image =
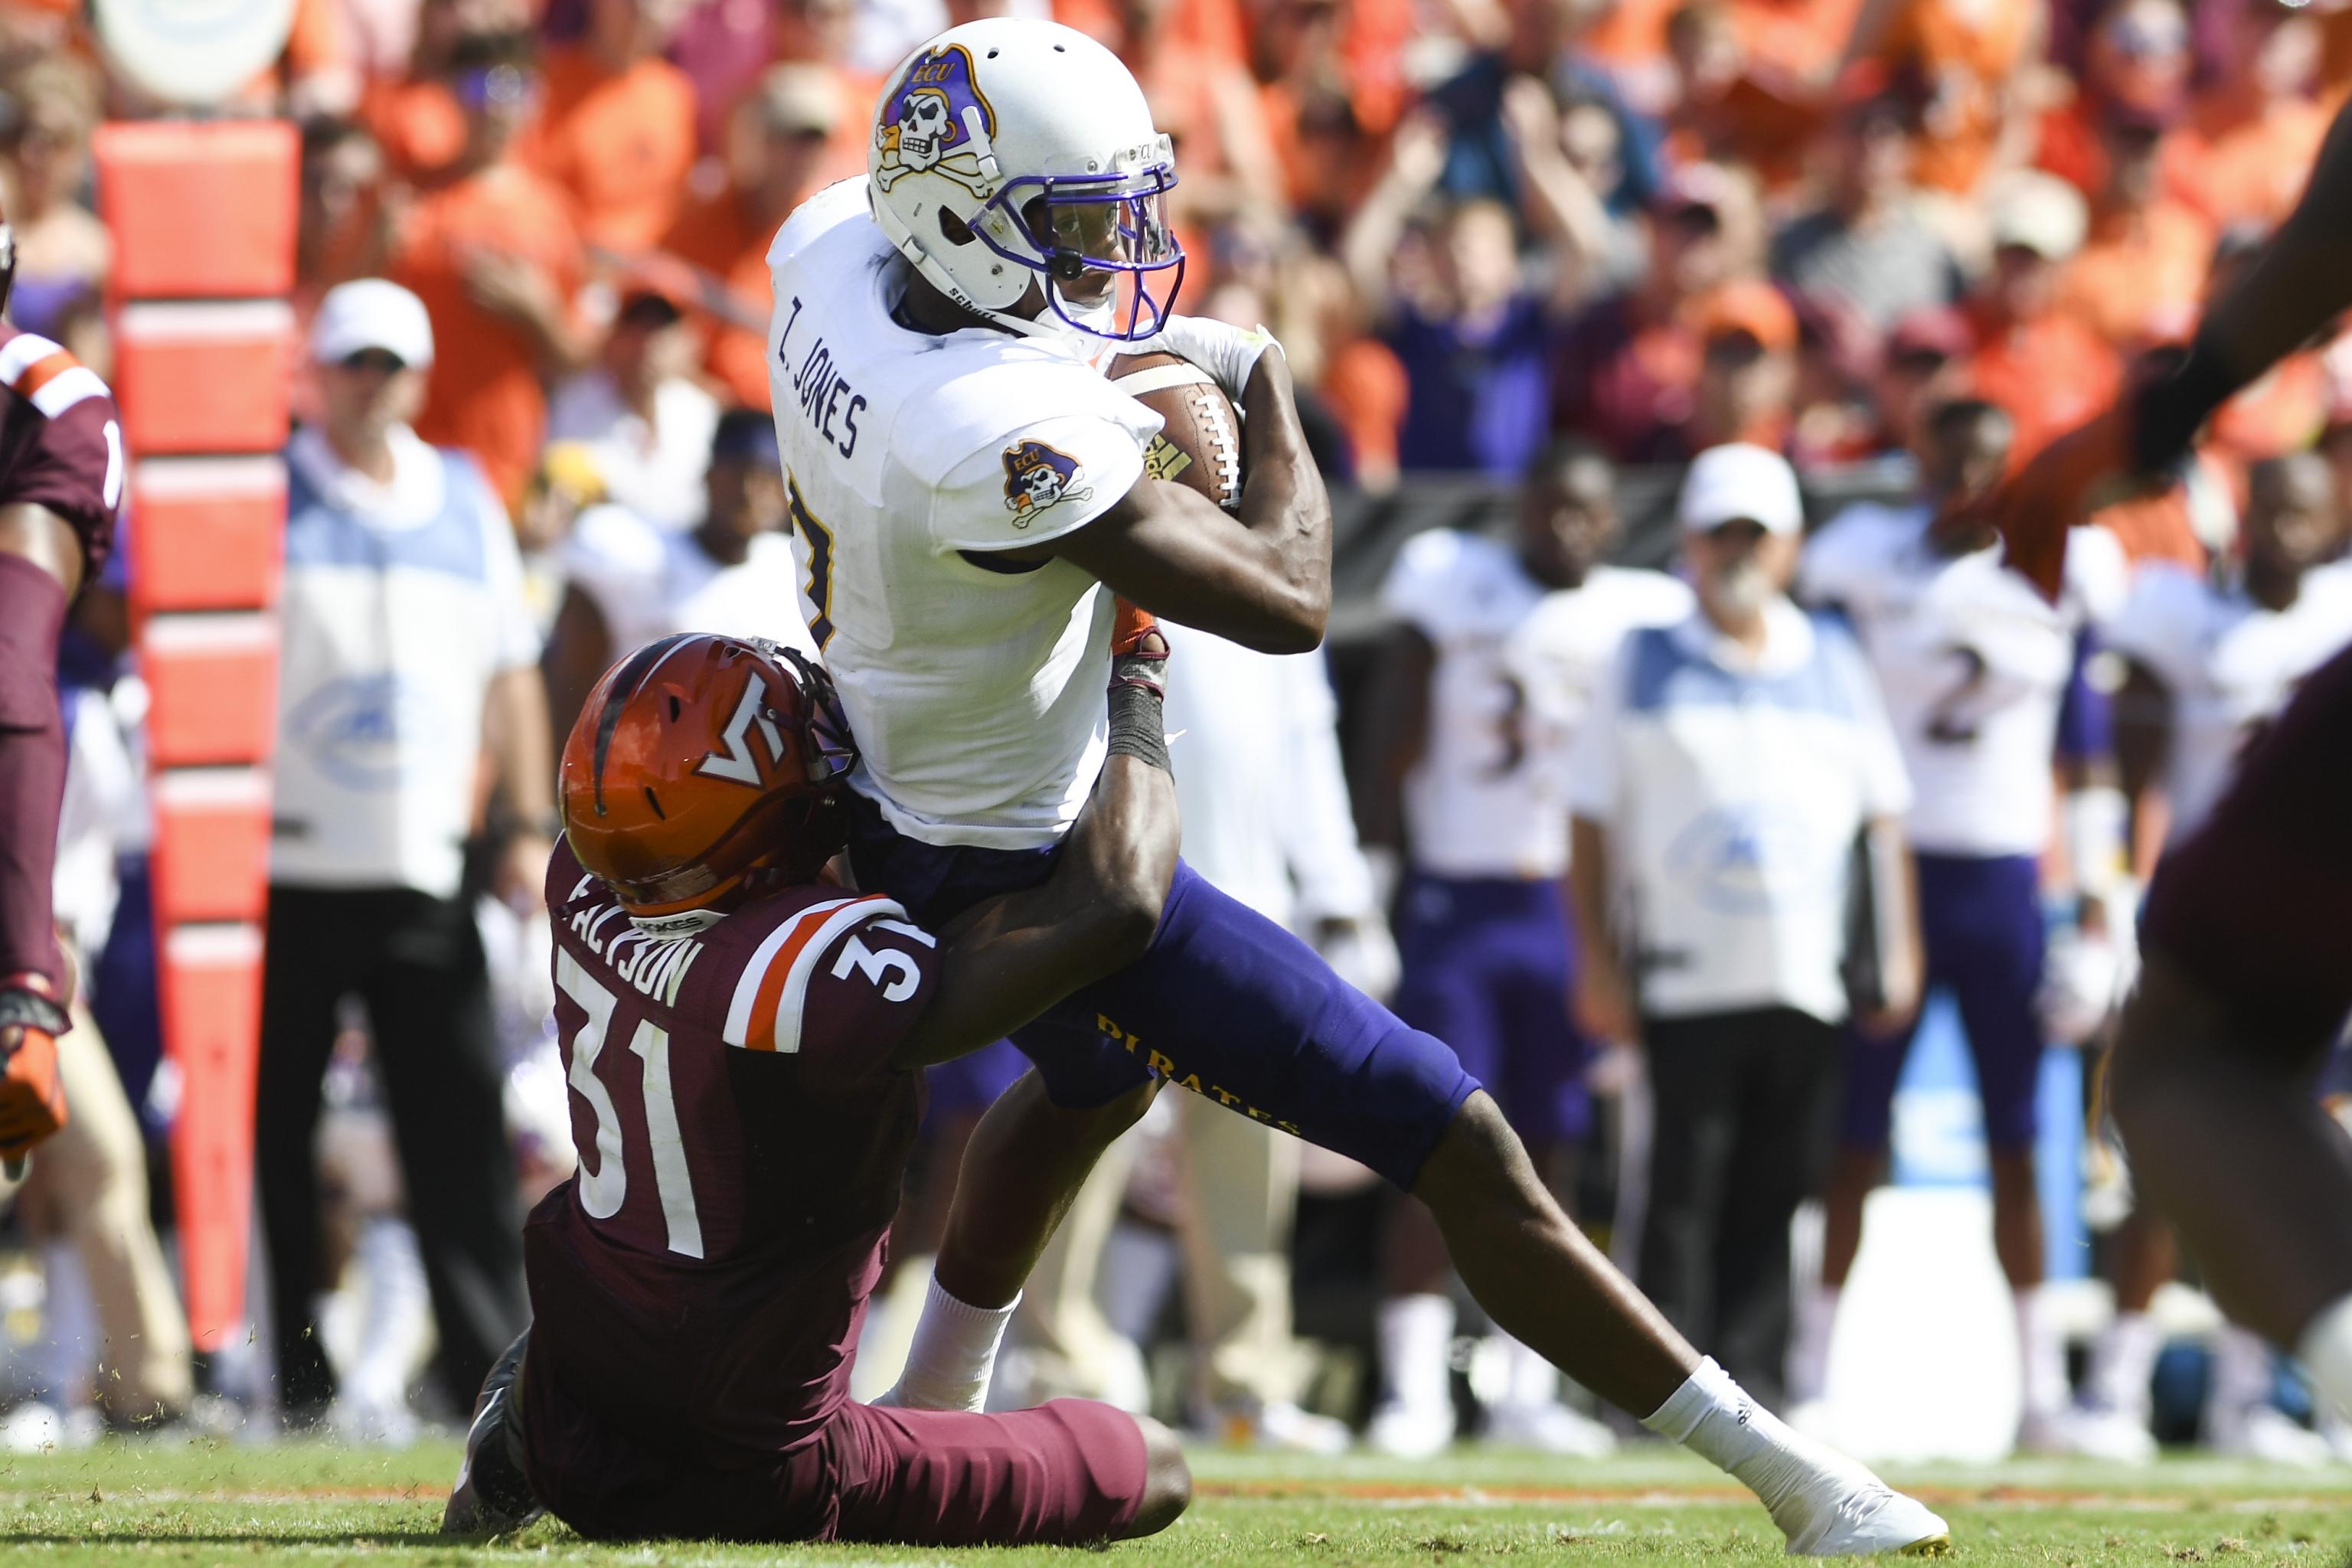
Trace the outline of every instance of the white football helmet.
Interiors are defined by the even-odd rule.
[[[925,279],[962,306],[1012,331],[1047,334],[1066,326],[1118,342],[1151,337],[1167,321],[1182,278],[1184,256],[1165,217],[1167,193],[1176,183],[1171,140],[1156,129],[1142,92],[1122,61],[1093,38],[1060,24],[1001,16],[953,27],[922,47],[895,71],[877,107],[868,154],[870,204],[877,223]],[[1035,321],[1010,313],[1036,283],[1050,308]]]

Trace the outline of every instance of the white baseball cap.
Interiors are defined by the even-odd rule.
[[[312,324],[310,351],[315,363],[337,363],[354,353],[372,349],[391,353],[411,368],[429,367],[435,355],[432,329],[425,305],[412,291],[383,279],[363,279],[341,284],[324,294]]]
[[[1795,534],[1803,531],[1803,510],[1796,475],[1788,461],[1775,451],[1753,444],[1735,443],[1715,447],[1700,453],[1689,467],[1680,495],[1676,516],[1686,532],[1705,533],[1733,521],[1753,521],[1773,534]]]
[[[2040,171],[2025,170],[2007,175],[1990,195],[1992,242],[1996,247],[2015,247],[2030,250],[2050,261],[2064,262],[2079,252],[2087,232],[2087,209],[2081,195],[2065,180]]]

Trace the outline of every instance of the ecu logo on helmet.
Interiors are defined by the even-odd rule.
[[[923,50],[909,65],[904,78],[882,101],[894,114],[877,123],[874,136],[880,154],[874,179],[885,193],[908,174],[934,174],[955,183],[977,196],[986,196],[1000,177],[992,141],[997,124],[993,110],[978,87],[971,53],[960,44]]]
[[[1066,501],[1083,502],[1092,496],[1091,489],[1082,487],[1083,472],[1076,459],[1041,441],[1023,440],[1002,454],[1005,470],[1004,506],[1014,514],[1014,527],[1026,527],[1036,516]]]

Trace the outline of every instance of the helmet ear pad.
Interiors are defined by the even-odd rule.
[[[951,245],[960,247],[975,243],[979,237],[965,221],[942,203],[935,208],[937,215],[937,226],[943,238]]]

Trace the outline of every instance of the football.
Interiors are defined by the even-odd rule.
[[[1147,477],[1189,486],[1231,512],[1239,505],[1242,485],[1241,422],[1232,403],[1206,371],[1172,353],[1150,352],[1117,356],[1108,372],[1112,384],[1161,416],[1164,428],[1152,437],[1144,458]]]

